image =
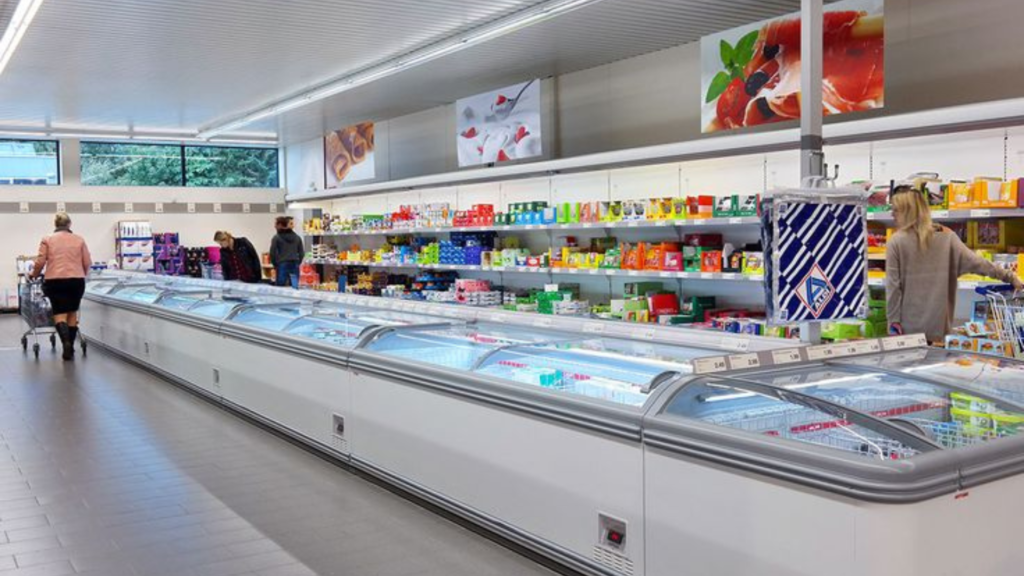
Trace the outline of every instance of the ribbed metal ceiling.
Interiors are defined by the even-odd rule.
[[[96,129],[189,130],[248,111],[338,75],[363,67],[537,4],[537,0],[221,0],[47,0],[0,81],[0,126],[45,124]],[[575,71],[698,40],[702,35],[799,9],[799,0],[604,0],[568,14],[274,119],[248,126],[245,131],[279,130],[285,144],[318,136],[326,126],[347,120],[382,119],[442,104],[471,94],[528,78]],[[0,0],[0,18],[15,5],[14,0]]]

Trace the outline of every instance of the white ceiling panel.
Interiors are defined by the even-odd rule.
[[[343,74],[382,61],[540,3],[534,0],[46,0],[5,73],[0,78],[0,126],[51,126],[82,129],[191,130],[247,112]],[[275,118],[248,125],[243,131],[279,131],[285,143],[311,138],[345,120],[382,119],[439,105],[473,93],[529,78],[575,71],[694,41],[702,35],[799,9],[799,0],[604,0],[559,17]],[[0,0],[0,20],[13,9],[16,0]]]

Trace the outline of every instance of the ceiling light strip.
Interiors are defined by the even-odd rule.
[[[2,74],[17,48],[28,28],[42,4],[43,0],[20,0],[4,33],[0,40],[0,74]]]
[[[469,31],[426,46],[376,65],[345,75],[305,92],[255,110],[237,118],[201,129],[197,136],[202,139],[209,139],[244,126],[358,87],[482,43],[534,25],[601,0],[551,0],[532,8],[524,10]]]

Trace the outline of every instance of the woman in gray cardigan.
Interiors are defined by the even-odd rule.
[[[971,273],[992,277],[1013,285],[1018,290],[1024,288],[1020,279],[1010,272],[997,267],[968,248],[955,233],[944,227],[933,225],[929,207],[922,192],[909,186],[899,186],[893,191],[891,201],[893,214],[898,230],[887,244],[886,262],[887,316],[891,334],[925,334],[930,342],[940,343],[951,330],[955,309],[959,276]]]

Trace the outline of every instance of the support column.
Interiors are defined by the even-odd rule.
[[[801,0],[801,145],[800,150],[801,182],[808,177],[822,176],[824,172],[822,129],[823,117],[822,89],[823,67],[823,0]],[[806,322],[801,325],[801,341],[816,344],[821,342],[821,322]]]

